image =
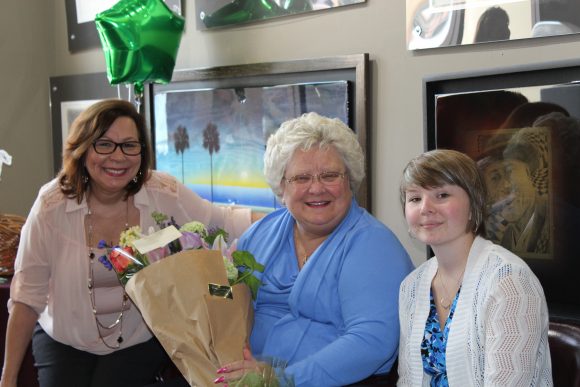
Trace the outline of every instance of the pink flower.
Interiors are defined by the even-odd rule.
[[[171,255],[171,253],[168,246],[167,245],[153,250],[147,253],[147,257],[148,257],[150,263],[152,263],[160,260],[170,255]]]
[[[179,241],[183,250],[196,249],[202,248],[204,246],[202,240],[202,239],[199,234],[185,231],[182,231],[182,235],[179,239]]]
[[[206,247],[206,249],[217,250],[221,251],[223,257],[227,258],[230,262],[234,262],[233,261],[232,253],[236,251],[237,247],[237,238],[232,242],[229,247],[222,235],[218,235],[215,239],[211,247]]]

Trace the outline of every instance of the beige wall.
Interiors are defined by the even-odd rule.
[[[48,98],[48,81],[51,71],[50,59],[52,55],[53,41],[51,27],[53,22],[51,1],[11,1],[2,3],[0,17],[0,149],[6,149],[13,157],[13,166],[3,166],[0,184],[0,212],[15,213],[25,215],[28,211],[41,184],[50,178],[52,156]]]
[[[200,32],[195,29],[194,0],[186,0],[187,30],[180,47],[176,68],[180,69],[272,61],[279,61],[368,52],[374,62],[372,74],[372,120],[371,124],[373,183],[372,189],[374,214],[394,230],[408,249],[416,264],[424,260],[424,247],[408,237],[398,202],[397,186],[402,168],[409,159],[424,150],[422,84],[424,77],[438,74],[477,71],[492,68],[544,63],[577,58],[580,47],[580,35],[437,49],[415,52],[407,51],[405,45],[405,1],[369,0],[363,5],[289,18],[238,28]],[[3,5],[2,17],[23,35],[26,58],[13,65],[12,74],[1,52],[0,66],[3,82],[14,86],[14,95],[8,97],[5,92],[0,107],[0,148],[11,150],[15,158],[13,167],[7,167],[0,185],[0,210],[25,214],[42,182],[50,178],[50,151],[47,76],[106,71],[105,63],[100,48],[71,56],[67,49],[64,1],[35,2],[23,1]],[[10,34],[14,42],[0,42],[16,55],[20,45],[14,34]],[[31,11],[34,15],[31,30],[23,25]],[[5,9],[16,11],[14,18],[5,16]],[[41,62],[48,62],[47,68]]]

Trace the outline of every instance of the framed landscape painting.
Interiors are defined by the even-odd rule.
[[[170,173],[203,197],[213,202],[246,206],[266,211],[270,211],[280,206],[263,176],[263,156],[268,137],[285,121],[311,111],[341,120],[355,130],[365,145],[366,141],[365,84],[366,58],[366,55],[315,60],[234,66],[176,72],[171,83],[166,85],[150,85],[146,97],[146,113],[151,123],[156,169]],[[357,194],[363,206],[368,206],[366,182],[365,187]]]

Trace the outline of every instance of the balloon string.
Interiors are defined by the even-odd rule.
[[[134,98],[135,102],[134,103],[136,108],[139,113],[143,114],[142,107],[143,96],[144,96],[143,84],[139,83],[135,83],[134,86],[134,93],[135,97]]]

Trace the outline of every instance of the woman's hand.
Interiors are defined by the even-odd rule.
[[[251,352],[247,345],[243,350],[243,360],[230,363],[217,370],[218,377],[214,381],[215,385],[222,383],[227,386],[228,383],[242,378],[245,374],[253,372],[261,376],[266,366],[264,363],[256,361]]]

